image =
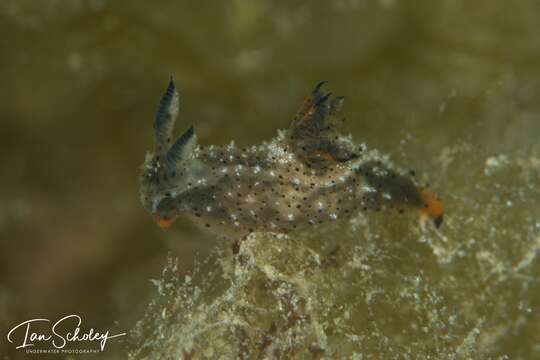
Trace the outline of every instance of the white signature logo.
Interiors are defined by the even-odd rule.
[[[126,333],[111,335],[108,330],[100,333],[92,328],[85,332],[81,328],[82,320],[80,316],[72,314],[64,317],[55,322],[51,327],[49,333],[39,333],[31,330],[31,326],[35,323],[51,323],[50,319],[33,319],[22,322],[11,329],[7,335],[7,339],[10,343],[14,343],[14,337],[23,339],[15,349],[21,349],[35,346],[37,344],[48,342],[52,344],[57,349],[64,349],[68,343],[89,342],[99,343],[101,351],[105,350],[106,342],[110,339],[126,335]],[[61,330],[66,327],[65,324],[73,324],[69,331]]]

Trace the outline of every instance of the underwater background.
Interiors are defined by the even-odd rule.
[[[35,317],[55,319],[73,313],[80,314],[87,326],[119,332],[135,330],[128,339],[111,341],[97,359],[140,358],[207,358],[486,359],[540,359],[540,59],[540,3],[533,0],[440,0],[231,1],[204,1],[1,0],[0,5],[0,165],[0,354],[7,359],[30,358],[5,340],[6,333],[17,323]],[[257,144],[289,126],[298,107],[317,82],[327,79],[330,92],[344,96],[345,132],[388,155],[400,166],[412,169],[442,197],[446,207],[445,224],[438,230],[419,226],[416,217],[369,213],[339,226],[285,236],[258,234],[249,238],[244,250],[248,266],[234,267],[229,244],[179,219],[169,231],[161,230],[139,204],[138,171],[152,143],[152,122],[159,98],[172,74],[182,95],[175,135],[194,124],[200,144]]]

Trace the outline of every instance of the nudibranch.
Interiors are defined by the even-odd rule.
[[[432,191],[418,184],[412,172],[399,169],[374,150],[367,150],[366,146],[355,144],[349,136],[341,136],[337,130],[343,121],[337,116],[343,103],[343,97],[334,97],[322,91],[323,82],[318,84],[300,108],[287,131],[279,131],[276,138],[263,144],[241,149],[232,143],[226,146],[202,146],[197,144],[197,137],[193,127],[189,127],[180,137],[171,143],[173,126],[179,111],[179,95],[172,79],[162,97],[153,124],[155,142],[154,151],[146,156],[140,179],[140,192],[143,205],[161,227],[166,228],[180,215],[190,218],[197,224],[219,234],[237,237],[257,231],[285,232],[297,228],[314,226],[356,216],[360,211],[390,209],[400,212],[415,208],[425,219],[431,219],[438,228],[442,224],[444,212],[442,202]]]

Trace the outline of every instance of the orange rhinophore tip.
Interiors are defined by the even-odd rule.
[[[169,228],[175,220],[175,218],[174,217],[168,218],[162,218],[157,215],[154,215],[154,219],[160,228],[165,229]]]
[[[426,188],[418,188],[421,195],[424,206],[420,211],[423,215],[428,217],[432,219],[436,227],[439,228],[443,222],[444,214],[444,208],[442,202],[435,193],[430,190]]]

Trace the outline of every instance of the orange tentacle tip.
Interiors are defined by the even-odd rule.
[[[424,205],[420,210],[423,217],[427,217],[431,219],[436,227],[439,228],[442,224],[444,217],[444,209],[443,204],[439,197],[435,193],[430,190],[426,188],[418,188]]]
[[[153,217],[155,222],[157,223],[160,228],[165,229],[169,228],[173,223],[174,223],[175,219],[174,217],[166,218],[159,217],[158,215],[154,215]]]

